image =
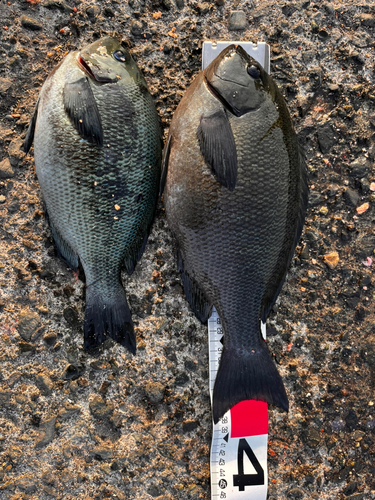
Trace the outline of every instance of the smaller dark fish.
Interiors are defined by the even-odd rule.
[[[82,264],[86,280],[86,306],[84,328],[84,349],[95,348],[110,337],[135,353],[136,342],[133,324],[120,276],[122,266],[131,274],[144,249],[156,206],[159,185],[161,153],[161,128],[156,110],[144,79],[127,50],[117,39],[107,37],[96,41],[81,50],[68,54],[47,79],[41,90],[25,141],[25,152],[29,150],[33,141],[36,171],[45,203],[52,234],[59,254],[73,270]]]

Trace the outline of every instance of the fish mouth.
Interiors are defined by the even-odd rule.
[[[109,75],[105,75],[99,66],[94,65],[93,64],[91,68],[89,65],[81,55],[78,55],[77,62],[80,68],[91,78],[95,81],[99,83],[112,83],[117,81],[118,77],[112,77]]]
[[[205,76],[205,82],[209,90],[224,106],[224,107],[234,115],[238,117],[242,116],[244,113],[239,109],[231,105],[214,87]]]
[[[78,64],[83,71],[87,74],[93,79],[96,80],[96,78],[94,74],[89,66],[83,58],[79,55],[77,59]]]

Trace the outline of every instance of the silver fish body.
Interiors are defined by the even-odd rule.
[[[161,147],[161,130],[157,113],[145,81],[128,52],[114,38],[103,38],[79,51],[68,54],[47,79],[41,90],[25,141],[25,151],[29,149],[33,140],[36,171],[45,203],[51,230],[59,253],[73,269],[82,264],[86,280],[85,349],[98,346],[109,336],[135,352],[135,339],[133,325],[124,290],[121,284],[120,274],[122,265],[131,273],[144,248],[156,206],[160,173]]]
[[[223,51],[207,69],[198,75],[182,99],[173,117],[163,161],[163,183],[166,178],[164,198],[168,223],[177,241],[179,266],[187,299],[199,319],[206,322],[214,305],[222,321],[224,333],[224,347],[214,389],[213,415],[215,422],[228,410],[242,399],[260,399],[288,410],[288,401],[284,387],[261,334],[260,323],[265,321],[279,293],[301,232],[305,215],[308,194],[306,169],[284,99],[270,76],[239,46],[232,45]]]

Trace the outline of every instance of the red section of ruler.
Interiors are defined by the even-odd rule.
[[[261,401],[251,400],[247,400],[239,403],[230,409],[231,415],[231,438],[240,438],[250,436],[261,435],[268,434],[268,410],[267,403]]]

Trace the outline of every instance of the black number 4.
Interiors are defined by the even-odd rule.
[[[247,439],[239,439],[237,462],[238,468],[238,474],[234,475],[233,476],[234,487],[235,486],[239,487],[239,491],[244,491],[246,486],[264,485],[264,471],[250,446],[246,440]],[[245,452],[256,471],[256,474],[244,474],[244,454]]]

